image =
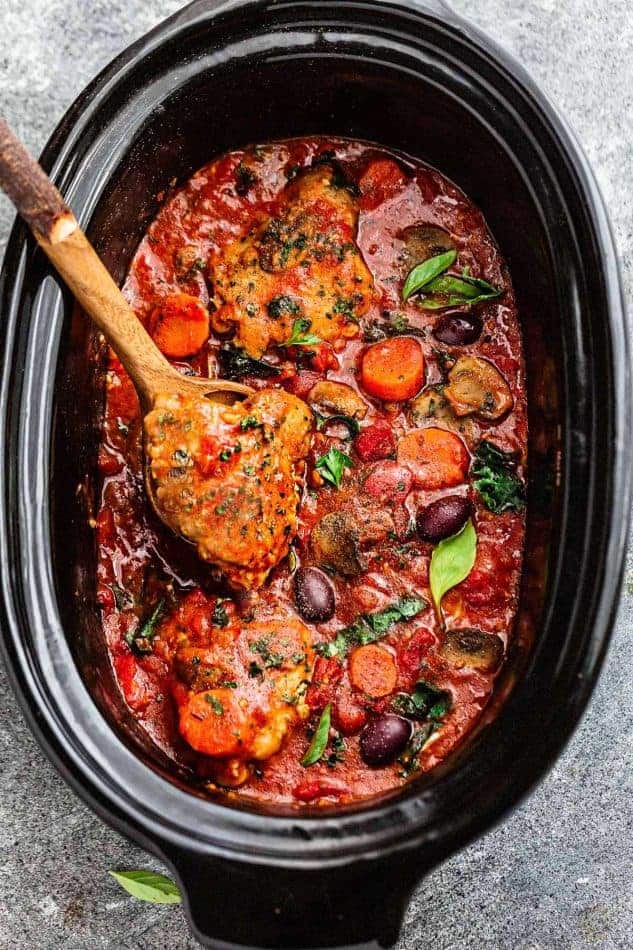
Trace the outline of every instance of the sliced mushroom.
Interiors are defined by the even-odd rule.
[[[455,418],[449,403],[440,388],[433,386],[428,386],[413,400],[409,404],[408,411],[411,422],[417,426],[423,426],[431,420],[438,421],[454,422]]]
[[[323,517],[314,527],[311,534],[311,544],[314,555],[320,566],[333,569],[346,576],[356,576],[363,572],[365,566],[360,556],[358,527],[354,518],[345,512],[331,512]]]
[[[405,228],[401,233],[400,238],[404,244],[402,258],[407,270],[430,258],[455,249],[455,243],[449,233],[438,227],[431,225],[416,225]]]
[[[463,628],[447,632],[442,646],[439,652],[450,665],[458,669],[466,667],[487,672],[493,671],[500,665],[504,652],[504,647],[502,641],[496,634],[486,633],[473,628]]]
[[[449,384],[445,386],[443,393],[455,414],[459,417],[474,414],[486,420],[494,421],[499,419],[512,409],[513,403],[512,393],[505,379],[492,363],[487,360],[475,357],[460,357],[448,373]]]
[[[311,406],[324,409],[338,414],[360,419],[364,418],[368,410],[368,405],[353,388],[345,384],[327,380],[323,380],[318,382],[313,386],[308,395],[308,401]]]

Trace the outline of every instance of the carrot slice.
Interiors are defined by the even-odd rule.
[[[459,436],[452,432],[434,427],[412,430],[399,441],[397,452],[398,461],[410,469],[418,486],[430,490],[457,485],[466,481],[469,462],[469,457],[467,449]]]
[[[423,351],[419,341],[411,337],[402,336],[379,342],[368,347],[363,354],[361,364],[361,384],[365,391],[370,395],[383,400],[394,401],[404,401],[416,395],[424,381],[424,360]]]
[[[151,312],[147,329],[157,345],[166,356],[173,358],[182,358],[192,356],[200,350],[209,336],[209,315],[207,309],[198,298],[187,294],[173,294],[164,298]]]
[[[226,756],[239,754],[244,748],[248,724],[246,712],[242,709],[235,691],[226,687],[190,694],[187,701],[180,709],[179,728],[183,737],[192,748],[201,753],[211,756]]]
[[[356,649],[351,655],[349,661],[350,680],[354,687],[373,698],[377,698],[388,695],[395,689],[397,678],[397,668],[392,654],[383,648],[375,644],[367,644]]]

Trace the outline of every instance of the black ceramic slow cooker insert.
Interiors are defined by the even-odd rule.
[[[480,206],[511,268],[524,332],[530,404],[530,478],[526,564],[512,652],[482,723],[440,768],[379,799],[317,813],[202,799],[159,755],[126,712],[104,657],[94,587],[95,541],[86,516],[96,484],[96,427],[101,393],[90,367],[92,332],[23,226],[15,224],[1,277],[2,318],[0,549],[5,661],[31,727],[67,781],[101,817],[170,864],[183,890],[186,909],[197,937],[210,946],[277,947],[390,946],[396,938],[409,893],[426,872],[500,818],[538,781],[557,756],[584,709],[604,655],[619,589],[630,497],[628,355],[616,258],[603,205],[587,164],[568,129],[516,62],[437,0],[405,5],[375,0],[328,2],[253,0],[197,0],[125,52],[88,87],[58,126],[41,159],[117,280],[122,281],[135,247],[158,207],[156,197],[174,177],[183,183],[197,167],[230,148],[299,135],[341,135],[372,141],[418,156],[452,179]]]

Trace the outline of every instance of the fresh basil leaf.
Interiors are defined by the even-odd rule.
[[[416,683],[413,693],[408,694],[402,693],[397,695],[394,700],[393,705],[400,712],[410,718],[422,720],[441,720],[451,708],[452,698],[450,692],[436,688],[422,679]]]
[[[156,635],[157,630],[157,626],[163,612],[165,604],[165,599],[161,598],[152,612],[133,633],[129,632],[126,636],[126,642],[135,652],[143,654],[151,652],[153,639]]]
[[[457,253],[454,249],[430,258],[416,265],[408,274],[405,280],[402,291],[402,299],[406,302],[412,295],[428,285],[434,279],[446,271],[456,260]]]
[[[427,604],[424,599],[412,596],[403,598],[395,604],[375,613],[361,616],[354,623],[338,632],[334,640],[317,643],[314,648],[320,655],[328,657],[344,657],[350,647],[366,645],[382,638],[392,626],[399,622],[413,618],[426,608]]]
[[[310,328],[311,324],[310,320],[306,318],[302,318],[294,321],[292,329],[291,336],[284,342],[278,345],[282,347],[312,345],[321,343],[322,339],[318,336],[307,332]]]
[[[326,481],[339,488],[342,480],[343,473],[345,468],[352,468],[354,464],[352,459],[346,454],[333,446],[326,453],[317,460],[315,467]]]
[[[483,440],[478,447],[474,457],[471,472],[473,479],[473,485],[490,511],[497,513],[507,510],[520,511],[525,507],[525,490],[522,482],[514,472],[515,461],[513,454],[504,452],[492,442]]]
[[[274,377],[280,374],[280,369],[269,362],[251,357],[242,349],[231,344],[224,344],[217,353],[222,376],[229,379],[237,380],[244,376],[257,376],[261,378],[267,378]]]
[[[181,895],[179,889],[173,881],[164,875],[144,870],[130,870],[128,871],[109,871],[108,873],[132,896],[143,901],[162,904],[181,904]]]
[[[476,556],[477,540],[475,528],[470,518],[459,533],[443,540],[434,548],[431,558],[429,577],[431,593],[439,616],[441,609],[441,600],[447,592],[460,583],[469,575],[474,565]]]
[[[504,291],[495,287],[481,278],[474,278],[465,274],[460,277],[452,275],[439,276],[428,283],[424,289],[424,296],[418,300],[418,305],[423,309],[442,309],[450,307],[468,306],[500,297]]]
[[[307,751],[301,760],[301,765],[305,767],[311,766],[320,760],[327,746],[331,721],[331,704],[328,704],[324,709],[319,720],[316,730]]]

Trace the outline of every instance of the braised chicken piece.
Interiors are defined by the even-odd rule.
[[[163,518],[173,530],[195,544],[200,557],[221,569],[233,589],[261,587],[271,569],[286,555],[297,527],[301,463],[308,451],[312,426],[312,413],[301,400],[281,390],[261,391],[241,404],[225,406],[203,398],[190,398],[169,392],[159,397],[144,423],[149,463],[148,482]]]
[[[210,269],[217,309],[211,316],[213,330],[222,334],[235,330],[234,343],[253,357],[259,357],[272,345],[283,345],[290,339],[296,320],[312,335],[330,343],[358,335],[358,320],[368,309],[373,295],[373,280],[356,244],[358,211],[355,200],[331,165],[324,164],[310,170],[288,186],[282,194],[274,215],[265,219],[258,227],[211,258]]]
[[[160,650],[173,656],[177,680],[173,692],[178,708],[179,730],[186,742],[198,752],[221,760],[218,773],[223,784],[238,785],[249,776],[248,762],[265,760],[278,751],[290,726],[310,714],[305,698],[313,662],[310,631],[300,620],[284,618],[242,623],[230,605],[227,613],[222,603],[198,591],[190,594],[175,613],[164,621],[159,632]]]

